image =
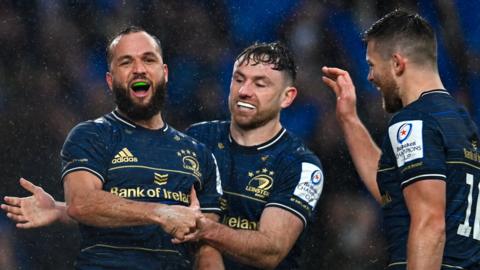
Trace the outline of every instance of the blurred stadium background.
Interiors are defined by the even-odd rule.
[[[383,113],[379,95],[366,79],[368,69],[360,33],[379,17],[398,6],[417,11],[435,26],[439,42],[439,65],[446,89],[463,102],[480,124],[480,32],[480,1],[444,0],[391,1],[387,0],[276,0],[266,1],[244,0],[192,0],[130,1],[99,0],[85,1],[63,0],[12,1],[0,0],[0,148],[0,197],[7,195],[23,196],[28,195],[18,186],[18,178],[22,176],[40,185],[58,199],[63,199],[60,177],[59,152],[67,132],[78,122],[97,117],[111,110],[114,106],[104,79],[106,68],[104,48],[108,37],[124,27],[133,24],[142,26],[162,39],[166,61],[170,69],[169,99],[165,115],[169,123],[180,130],[197,121],[228,118],[227,99],[233,60],[242,48],[256,41],[282,40],[294,51],[299,68],[298,83],[300,94],[294,105],[282,113],[283,125],[303,137],[322,160],[326,174],[326,184],[314,222],[308,229],[302,269],[348,269],[367,270],[382,269],[386,259],[386,248],[382,235],[380,210],[362,186],[355,172],[335,119],[334,96],[322,83],[320,68],[325,65],[342,67],[350,71],[357,86],[360,114],[378,143],[384,132],[389,116]],[[59,225],[33,230],[18,230],[1,212],[0,217],[0,269],[71,269],[79,246],[79,237],[76,229]]]

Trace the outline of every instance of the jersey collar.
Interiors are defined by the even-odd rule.
[[[120,114],[118,111],[118,109],[115,109],[112,113],[113,118],[114,118],[121,123],[128,126],[132,128],[149,130],[152,131],[156,131],[144,128],[134,123],[134,122]],[[168,129],[169,128],[168,124],[164,122],[164,128],[163,126],[160,130],[165,133]]]
[[[430,94],[445,94],[450,95],[447,90],[443,89],[433,89],[435,90],[431,90],[423,92],[420,96],[421,97],[423,97]]]
[[[263,143],[258,145],[252,146],[243,146],[237,143],[233,138],[229,132],[229,140],[231,144],[235,147],[248,151],[260,151],[268,148],[274,145],[283,138],[286,133],[286,129],[282,128],[275,136],[266,142]]]

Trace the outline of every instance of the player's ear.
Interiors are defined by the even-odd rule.
[[[168,68],[167,64],[163,64],[164,76],[166,84],[167,82],[168,84]]]
[[[398,53],[394,53],[392,56],[392,65],[394,72],[397,76],[401,76],[404,73],[407,62],[408,59],[404,57],[400,54]]]
[[[281,107],[283,109],[289,107],[293,102],[297,95],[297,90],[295,87],[291,86],[290,86],[286,88],[283,93]]]
[[[110,72],[107,72],[105,76],[106,81],[109,88],[110,90],[114,89],[112,88],[113,86],[113,80],[112,76]]]

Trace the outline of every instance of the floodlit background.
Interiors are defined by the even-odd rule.
[[[166,62],[170,72],[168,106],[164,114],[171,125],[181,130],[194,122],[228,118],[227,98],[233,61],[241,49],[256,41],[282,40],[294,51],[299,69],[297,85],[300,93],[294,105],[284,111],[282,117],[284,126],[305,139],[322,160],[326,175],[326,184],[314,222],[308,228],[302,269],[348,269],[367,270],[382,269],[386,260],[386,249],[381,229],[381,212],[360,182],[354,170],[335,118],[333,94],[322,84],[320,68],[324,65],[336,66],[349,70],[356,84],[359,97],[358,107],[362,118],[377,142],[381,141],[389,116],[382,111],[379,93],[366,80],[368,68],[365,62],[365,50],[360,35],[371,23],[386,13],[400,6],[417,11],[435,26],[439,42],[439,66],[444,83],[448,90],[468,108],[478,124],[480,120],[480,60],[480,1],[441,0],[396,1],[350,0],[277,0],[265,1],[243,0],[212,0],[124,1],[106,0],[83,1],[65,0],[12,1],[0,0],[0,198],[6,195],[23,196],[28,194],[18,186],[18,178],[22,176],[40,185],[58,199],[63,200],[60,172],[59,151],[68,132],[76,123],[101,116],[114,108],[111,96],[104,80],[106,69],[104,50],[108,37],[131,24],[142,26],[162,40]],[[0,269],[71,269],[79,246],[79,236],[75,228],[58,225],[34,230],[17,230],[1,212],[0,217]]]

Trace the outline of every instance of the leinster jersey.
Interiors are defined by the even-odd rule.
[[[63,164],[62,178],[74,171],[84,170],[96,175],[103,184],[103,190],[123,198],[137,201],[188,206],[191,187],[195,187],[203,212],[211,212],[220,213],[221,184],[214,156],[204,145],[166,125],[161,130],[150,130],[134,124],[115,111],[98,119],[81,123],[72,130],[66,140],[61,153]],[[77,261],[77,268],[88,269],[88,266],[100,266],[106,269],[167,269],[176,269],[191,268],[188,244],[175,245],[171,243],[171,236],[164,232],[160,226],[152,225],[115,228],[102,228],[79,224],[82,238],[82,250]]]
[[[224,212],[223,223],[231,228],[247,230],[257,230],[262,212],[267,207],[278,207],[290,212],[298,217],[306,226],[312,217],[312,213],[321,194],[324,182],[324,177],[319,159],[298,139],[283,129],[271,140],[261,145],[246,147],[237,144],[229,134],[229,122],[214,121],[201,123],[191,126],[187,133],[207,145],[214,154],[219,166],[226,207]],[[300,253],[299,240],[287,256],[280,264],[277,269],[298,269],[298,261]],[[255,269],[224,258],[226,269]]]
[[[396,269],[406,266],[406,252],[407,240],[410,222],[409,214],[401,191],[410,184],[427,179],[446,182],[446,241],[442,265],[442,269],[480,269],[480,153],[478,149],[478,131],[465,109],[457,104],[446,90],[434,90],[423,93],[418,100],[410,104],[393,117],[389,125],[388,134],[384,140],[377,178],[382,198],[382,203],[384,211],[384,223],[391,256],[389,266]]]

